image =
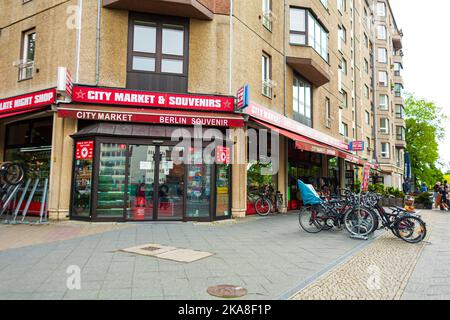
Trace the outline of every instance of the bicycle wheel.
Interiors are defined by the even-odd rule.
[[[303,207],[299,214],[299,221],[301,228],[305,231],[309,233],[319,233],[324,229],[325,225],[325,221],[323,212],[321,212],[320,208],[309,206],[311,207]]]
[[[369,235],[375,231],[377,219],[374,213],[369,210],[362,207],[357,207],[350,210],[345,214],[344,219],[344,223],[347,230],[352,235],[364,237]]]
[[[21,165],[13,163],[7,163],[2,166],[3,167],[5,171],[4,176],[4,181],[8,184],[13,185],[17,185],[23,181],[25,174],[23,169]]]
[[[266,216],[270,213],[271,209],[271,203],[265,198],[260,197],[255,203],[255,209],[258,215],[262,216]]]
[[[402,217],[395,225],[394,228],[396,234],[400,238],[406,242],[411,243],[418,243],[424,240],[427,234],[427,230],[425,222],[419,218],[411,216]]]

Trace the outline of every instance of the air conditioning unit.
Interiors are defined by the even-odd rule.
[[[268,81],[263,81],[262,86],[262,91],[263,95],[267,96],[268,97],[272,98],[272,90],[275,85],[276,87],[276,83],[275,82],[271,80],[266,80]]]
[[[272,23],[274,19],[275,19],[272,11],[266,11],[268,12],[263,12],[262,18],[262,22],[265,27],[269,30],[272,30]]]

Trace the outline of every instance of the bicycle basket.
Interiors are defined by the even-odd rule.
[[[298,185],[300,192],[301,192],[304,205],[317,205],[323,203],[323,201],[317,193],[312,185],[305,184],[302,180],[298,180]]]

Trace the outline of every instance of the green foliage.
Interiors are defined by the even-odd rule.
[[[372,192],[380,194],[385,194],[385,188],[384,184],[377,184],[373,185],[369,185],[369,191]]]
[[[411,159],[411,165],[417,181],[414,183],[417,185],[418,181],[423,182],[430,186],[434,185],[438,181],[442,181],[443,175],[441,171],[436,167],[439,159],[439,148],[438,141],[443,138],[445,133],[444,124],[446,118],[442,113],[442,109],[437,106],[432,102],[427,101],[423,99],[415,99],[412,95],[408,95],[405,104],[406,126],[406,137],[407,147],[406,151],[409,152]]]
[[[360,180],[358,180],[355,182],[354,189],[353,191],[357,193],[359,193],[361,189],[361,184],[362,184]]]
[[[382,184],[378,184],[372,185],[374,184],[370,185],[369,186],[369,191],[384,195],[385,196],[393,196],[397,198],[404,198],[405,196],[404,192],[400,190],[393,187],[387,187],[387,188]]]
[[[423,192],[425,193],[422,193],[418,196],[415,198],[415,202],[420,204],[424,204],[426,206],[432,205],[433,202],[431,198],[432,196],[432,194],[427,192]]]

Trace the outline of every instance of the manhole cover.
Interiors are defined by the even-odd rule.
[[[225,298],[237,298],[245,296],[247,293],[247,289],[244,288],[239,286],[229,285],[219,285],[215,286],[212,286],[207,289],[208,294],[209,294],[216,297]]]
[[[145,251],[151,251],[149,252],[159,250],[162,248],[158,247],[153,247],[149,246],[151,247],[145,247],[141,249]]]

